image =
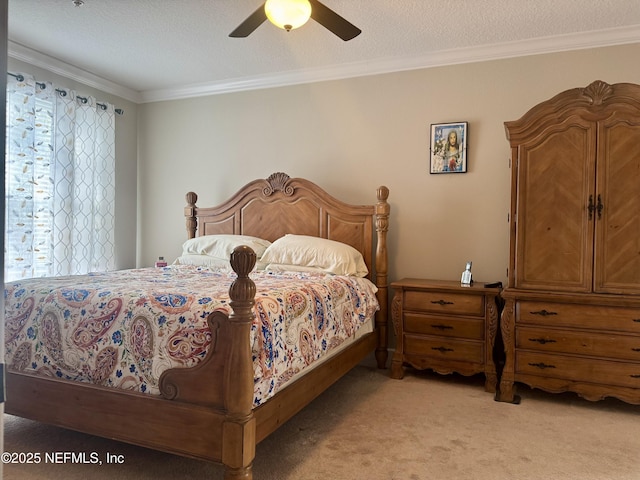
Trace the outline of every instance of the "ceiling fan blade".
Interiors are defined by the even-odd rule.
[[[361,30],[333,11],[317,0],[308,0],[312,7],[311,17],[316,21],[336,35],[345,41],[350,40],[360,34]]]
[[[265,12],[264,5],[262,5],[253,13],[246,19],[233,31],[229,35],[229,37],[246,37],[259,27],[263,22],[267,20],[267,17]]]

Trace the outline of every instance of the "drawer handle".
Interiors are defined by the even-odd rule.
[[[631,350],[635,352],[640,352],[640,348],[632,348]]]
[[[640,323],[640,318],[636,319],[634,319],[631,321],[638,323]]]
[[[543,362],[539,362],[541,363],[529,363],[530,366],[537,367],[541,369],[552,368],[556,368],[555,365],[548,365]]]
[[[632,378],[640,378],[640,374],[633,374],[629,376]]]
[[[548,311],[545,309],[539,311],[535,311],[529,312],[533,315],[539,315],[544,316],[557,315],[557,312]]]
[[[453,349],[445,347],[439,346],[441,347],[432,347],[432,350],[440,351],[442,353],[449,352],[453,351]]]
[[[442,330],[453,329],[453,327],[448,325],[436,324],[437,325],[432,324],[431,326],[432,328]]]
[[[453,302],[447,301],[441,299],[437,301],[431,301],[431,303],[436,304],[438,304],[442,306],[447,305],[453,305]]]
[[[556,340],[551,339],[539,338],[530,338],[529,341],[534,342],[536,342],[543,345],[547,343],[556,343]]]

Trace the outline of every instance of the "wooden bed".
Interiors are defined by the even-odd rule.
[[[375,352],[378,368],[384,368],[387,360],[387,235],[389,214],[388,189],[380,186],[377,191],[377,203],[370,205],[349,205],[335,198],[310,181],[276,173],[265,179],[256,180],[246,185],[227,201],[217,207],[203,208],[196,206],[197,194],[188,192],[185,213],[188,237],[215,234],[240,234],[258,236],[271,242],[288,233],[317,236],[349,244],[362,253],[370,272],[370,278],[377,286],[380,309],[376,315],[374,330],[289,385],[260,406],[253,408],[253,365],[249,341],[256,285],[248,276],[256,260],[252,249],[240,247],[232,253],[231,264],[238,276],[229,291],[233,313],[228,317],[219,311],[207,318],[213,340],[205,359],[193,368],[176,368],[165,371],[160,378],[161,397],[83,383],[38,377],[28,374],[7,372],[6,413],[71,429],[171,453],[224,464],[224,479],[252,479],[252,467],[256,445],[371,353]]]

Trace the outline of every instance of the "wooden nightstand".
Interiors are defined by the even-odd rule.
[[[465,375],[485,373],[485,389],[489,392],[496,392],[497,377],[493,354],[499,318],[498,298],[501,288],[485,288],[481,282],[475,282],[469,286],[463,286],[458,282],[406,278],[390,284],[394,291],[392,303],[392,319],[397,339],[397,343],[391,366],[391,378],[401,379],[404,375],[404,363],[419,369],[430,369],[443,374],[455,372]]]

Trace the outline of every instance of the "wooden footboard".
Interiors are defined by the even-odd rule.
[[[68,381],[38,377],[27,374],[9,372],[7,376],[7,413],[95,435],[185,456],[222,463],[227,467],[226,479],[251,479],[250,471],[255,452],[255,421],[252,410],[253,400],[253,366],[249,342],[255,293],[255,285],[248,275],[257,261],[255,254],[249,247],[238,247],[231,256],[231,266],[238,275],[229,290],[233,312],[229,317],[220,312],[213,313],[208,320],[212,335],[212,342],[206,358],[195,367],[171,369],[163,373],[160,379],[161,397]]]

